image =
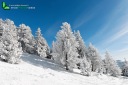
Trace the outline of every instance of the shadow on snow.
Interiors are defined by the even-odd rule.
[[[44,68],[45,69],[50,69],[58,71],[67,71],[63,68],[62,67],[62,66],[55,63],[53,60],[42,58],[38,56],[25,53],[21,56],[21,58],[22,60],[33,65]]]

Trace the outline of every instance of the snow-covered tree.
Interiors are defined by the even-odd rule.
[[[79,56],[78,56],[80,60],[80,63],[79,61],[78,65],[84,75],[87,74],[85,75],[89,75],[91,71],[91,63],[89,57],[87,61],[87,51],[84,41],[81,36],[79,31],[75,32],[74,34],[76,38],[76,41],[79,43],[79,47],[78,45],[77,49]]]
[[[84,58],[82,57],[86,56],[87,51],[86,53],[87,50],[84,42],[81,36],[79,31],[75,32],[74,34],[76,38],[76,40],[79,44],[79,46],[77,48],[79,55],[80,58]]]
[[[110,54],[109,54],[107,50],[105,53],[104,65],[105,67],[105,72],[103,73],[109,74],[113,76],[117,76],[121,75],[121,71],[117,64],[112,58]]]
[[[86,57],[82,57],[84,58],[80,58],[79,62],[80,60],[79,64],[80,62],[80,67],[79,67],[81,71],[82,76],[83,75],[87,75],[88,77],[91,73],[91,61],[89,59],[88,61]]]
[[[4,21],[3,20],[3,24],[2,22],[0,26],[3,30],[3,31],[0,42],[0,59],[6,61],[10,63],[19,63],[21,54],[22,54],[22,49],[20,43],[18,41],[17,30],[15,24],[14,26],[14,22],[8,19]]]
[[[122,70],[123,77],[124,76],[128,76],[128,62],[125,58],[124,64]]]
[[[22,48],[23,51],[26,52],[31,53],[35,53],[35,40],[31,32],[31,31],[30,27],[25,25],[26,24],[21,24],[18,28],[18,29],[19,42],[21,42]]]
[[[66,70],[71,70],[72,72],[73,68],[74,68],[78,67],[76,65],[78,62],[78,56],[77,47],[79,46],[77,41],[76,40],[76,39],[71,29],[70,24],[69,25],[66,21],[65,23],[64,21],[63,26],[61,26],[62,29],[57,33],[56,37],[56,41],[54,42],[53,42],[52,46],[53,44],[52,50],[52,54],[54,58],[54,60],[62,64],[66,67]]]
[[[43,57],[47,57],[49,54],[49,47],[46,41],[43,37],[41,33],[40,27],[39,29],[38,27],[36,34],[36,51],[39,56]]]
[[[103,67],[101,58],[99,53],[97,49],[90,43],[87,51],[87,59],[88,57],[91,61],[92,67],[92,71],[97,72],[102,72]]]

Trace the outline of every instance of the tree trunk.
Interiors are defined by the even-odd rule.
[[[106,74],[108,74],[108,69],[106,69]]]
[[[92,71],[94,71],[93,64],[92,65]]]
[[[69,70],[68,65],[67,59],[68,61],[67,52],[66,54],[66,63],[65,67],[66,65],[66,70]]]

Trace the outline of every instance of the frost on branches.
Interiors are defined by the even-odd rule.
[[[76,43],[76,39],[71,29],[70,24],[69,25],[66,21],[65,23],[64,21],[63,26],[61,26],[62,30],[59,31],[56,36],[56,40],[57,41],[53,42],[52,54],[54,58],[54,60],[62,64],[66,67],[66,70],[71,70],[72,72],[73,68],[77,68],[76,63],[77,65],[78,60],[78,56],[77,47],[79,46],[78,43],[77,41]]]
[[[23,51],[26,52],[31,53],[35,53],[35,46],[34,48],[35,44],[35,40],[31,32],[31,31],[30,27],[25,25],[26,24],[21,24],[18,28],[18,29],[19,42],[21,42],[22,48]]]
[[[128,62],[125,58],[125,60],[122,70],[123,76],[128,76]]]
[[[110,54],[106,51],[105,56],[104,64],[105,68],[105,73],[108,74],[112,75],[113,76],[117,76],[121,75],[121,71],[119,67],[118,67],[116,63],[112,58]]]
[[[78,45],[77,49],[79,56],[78,55],[79,59],[79,63],[76,65],[80,66],[78,68],[81,70],[82,74],[86,75],[90,75],[91,69],[91,62],[89,58],[87,61],[87,53],[86,55],[87,51],[84,41],[81,36],[79,31],[75,32],[74,34],[76,38],[76,40],[79,44],[79,47]]]
[[[41,57],[47,57],[49,53],[49,49],[48,45],[46,41],[43,37],[41,33],[40,27],[39,29],[38,27],[36,34],[36,51],[37,55],[39,55]]]
[[[14,22],[8,19],[4,21],[0,20],[0,28],[4,30],[3,31],[1,38],[0,36],[0,59],[10,63],[19,63],[20,59],[20,55],[22,54],[22,49],[19,42],[18,41],[17,32],[16,25],[15,27]]]
[[[92,67],[92,71],[101,73],[103,68],[102,61],[99,53],[97,49],[90,43],[87,51],[87,56],[91,61]]]
[[[79,46],[77,48],[79,55],[80,58],[86,57],[86,52],[87,50],[84,42],[81,36],[79,31],[75,32],[74,34],[76,38],[76,40],[79,44]]]

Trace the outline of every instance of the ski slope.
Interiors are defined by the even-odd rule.
[[[10,64],[3,62],[0,61],[0,85],[128,85],[128,78],[124,77],[117,78],[109,76],[97,74],[98,73],[93,73],[93,75],[88,77],[87,76],[83,76],[76,73],[73,73],[65,71],[62,67],[56,64],[52,61],[47,59],[41,59],[40,57],[33,55],[28,54],[24,54],[21,58],[22,58],[22,60],[20,64]]]

